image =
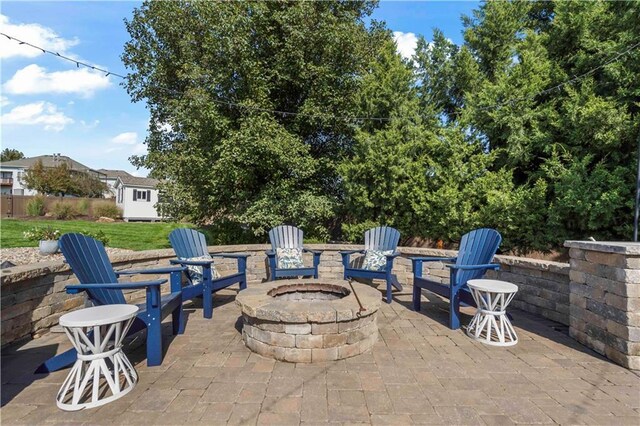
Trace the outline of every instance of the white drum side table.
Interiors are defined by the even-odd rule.
[[[517,286],[508,282],[486,279],[469,280],[467,284],[477,305],[477,311],[467,328],[467,334],[474,339],[489,345],[500,346],[511,346],[517,344],[518,337],[506,313],[506,309],[518,290]]]
[[[78,354],[77,359],[57,395],[57,406],[64,411],[73,411],[101,406],[122,397],[133,389],[138,379],[136,371],[122,351],[122,342],[138,312],[139,308],[133,305],[116,304],[92,307],[75,311],[61,316],[59,321]]]

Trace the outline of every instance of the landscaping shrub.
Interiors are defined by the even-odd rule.
[[[60,231],[51,227],[52,226],[48,226],[43,228],[35,227],[29,230],[24,232],[24,238],[30,241],[37,241],[35,242],[46,240],[55,240],[59,239],[60,235]]]
[[[73,218],[79,215],[78,211],[75,205],[70,202],[61,201],[55,203],[52,210],[53,218],[61,220],[68,220]]]
[[[99,230],[94,232],[86,231],[81,231],[81,234],[95,239],[101,242],[106,247],[110,240],[102,230]]]
[[[45,213],[45,200],[44,196],[38,195],[29,201],[26,205],[26,211],[27,215],[32,217],[43,216]]]
[[[105,202],[98,202],[93,205],[93,217],[106,217],[114,219],[119,219],[122,215],[122,210],[115,204],[111,202],[103,201]]]
[[[77,210],[79,214],[84,215],[88,215],[89,211],[90,204],[88,200],[84,199],[83,199],[78,202],[77,206]]]

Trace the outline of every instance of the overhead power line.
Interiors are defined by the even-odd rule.
[[[271,113],[285,117],[292,116],[290,117],[300,116],[333,120],[340,121],[351,121],[355,122],[370,121],[375,121],[380,122],[391,121],[393,117],[361,117],[339,116],[328,114],[318,114],[278,110],[271,109],[248,105],[235,101],[220,99],[212,99],[211,101],[218,104],[240,109]],[[603,63],[579,75],[573,77],[557,85],[533,94],[504,101],[490,106],[480,107],[479,110],[497,109],[507,105],[512,105],[519,102],[535,99],[536,97],[556,91],[567,85],[572,84],[585,78],[608,65],[617,61],[624,56],[640,46],[640,40],[625,49],[619,52]],[[126,76],[72,58],[61,54],[21,40],[0,31],[1,35],[22,45],[25,45],[43,52],[73,63],[79,68],[82,66],[105,74],[105,76],[112,76],[127,80]],[[183,94],[173,89],[161,87],[156,87],[157,89],[174,94]]]

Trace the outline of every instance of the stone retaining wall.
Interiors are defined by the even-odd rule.
[[[1,336],[2,346],[27,337],[38,337],[57,324],[60,315],[84,306],[84,295],[67,295],[63,287],[77,282],[67,265],[61,262],[49,262],[15,267],[1,271]],[[516,283],[520,289],[513,306],[554,320],[569,325],[569,265],[560,263],[506,256],[497,256],[495,260],[501,264],[501,270],[491,274],[495,277]],[[149,268],[168,265],[170,259],[175,257],[171,249],[130,253],[113,257],[112,261],[116,270]],[[266,280],[268,267],[264,251],[270,247],[266,245],[238,245],[234,246],[212,246],[209,250],[219,252],[246,252],[252,255],[247,260],[247,280],[254,283]],[[343,270],[339,251],[358,249],[362,246],[311,244],[308,248],[324,250],[319,268],[320,278],[341,279]],[[398,250],[405,256],[433,256],[446,257],[455,256],[455,252],[435,249],[402,247]],[[394,264],[394,271],[402,284],[410,286],[412,282],[411,260],[399,257]],[[423,276],[429,274],[433,279],[448,282],[449,271],[442,262],[424,263]],[[216,260],[216,268],[223,275],[235,270],[236,261],[232,259]],[[136,281],[164,278],[145,275],[124,278]],[[129,300],[145,296],[139,291],[126,294]],[[358,255],[351,257],[358,263]],[[311,262],[310,256],[304,261]]]
[[[632,369],[640,369],[640,243],[619,243],[568,241],[564,244],[570,248],[571,281],[570,286],[570,335],[583,344],[606,356],[619,364]]]

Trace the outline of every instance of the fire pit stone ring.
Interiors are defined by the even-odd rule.
[[[378,337],[377,314],[381,301],[381,293],[370,286],[339,280],[313,279],[292,279],[257,284],[238,293],[235,303],[241,308],[243,321],[242,336],[246,346],[253,351],[263,356],[289,362],[317,362],[337,360],[351,357],[369,351],[376,342]]]

